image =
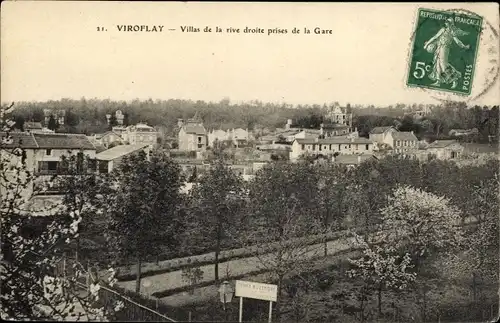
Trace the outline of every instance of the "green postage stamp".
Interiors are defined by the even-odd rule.
[[[420,8],[418,12],[418,16],[409,61],[407,85],[457,93],[463,95],[470,95],[473,82],[476,60],[483,20],[480,16],[466,13],[452,11],[424,9]]]

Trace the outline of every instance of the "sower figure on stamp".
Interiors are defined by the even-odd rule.
[[[464,49],[469,49],[469,45],[463,44],[458,37],[467,35],[468,33],[455,26],[452,18],[448,18],[445,22],[445,26],[440,29],[435,35],[424,44],[424,49],[430,53],[434,53],[433,66],[431,74],[429,74],[429,78],[434,81],[433,86],[438,86],[442,83],[448,84],[452,83],[451,89],[457,87],[457,81],[462,77],[461,73],[449,63],[448,58],[450,49],[453,40],[458,46]]]

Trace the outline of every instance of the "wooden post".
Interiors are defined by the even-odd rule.
[[[272,301],[270,301],[269,304],[269,310],[268,323],[271,323],[272,319]]]
[[[159,302],[157,297],[156,299],[156,311],[158,311],[159,306]]]
[[[239,322],[242,322],[242,317],[243,301],[243,297],[240,297],[239,310]]]
[[[192,314],[190,310],[188,313],[188,322],[191,322]]]

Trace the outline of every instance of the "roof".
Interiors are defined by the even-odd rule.
[[[381,134],[388,130],[392,128],[394,129],[394,127],[392,126],[386,126],[382,127],[374,127],[370,132],[370,134]]]
[[[34,149],[39,148],[35,138],[32,133],[20,132],[9,132],[8,138],[6,132],[0,132],[0,146],[3,148],[17,148]]]
[[[103,145],[99,144],[95,143],[97,144],[94,144],[94,145],[96,149],[96,153],[99,153],[104,151],[108,149]]]
[[[358,138],[351,138],[344,136],[339,136],[335,137],[332,137],[323,139],[305,138],[306,139],[297,138],[296,141],[300,144],[373,144],[373,141],[369,140],[370,139],[360,137]]]
[[[394,132],[393,131],[392,136],[394,140],[409,141],[418,141],[417,137],[415,136],[413,132]]]
[[[356,165],[361,163],[366,160],[374,158],[376,158],[372,155],[367,154],[355,155],[341,155],[343,154],[336,156],[334,161],[335,163],[352,165],[356,164]]]
[[[137,144],[135,145],[119,145],[96,154],[96,158],[97,160],[108,161],[116,159],[132,153],[142,149],[148,146],[147,144]]]
[[[206,130],[205,129],[202,125],[196,124],[187,124],[183,126],[184,131],[189,134],[205,135],[206,134]]]
[[[46,149],[80,149],[95,150],[95,146],[91,142],[84,134],[53,133],[34,133],[33,135],[39,148]]]
[[[126,129],[130,131],[143,132],[156,132],[156,130],[152,127],[148,125],[142,123],[138,123],[138,124],[130,126],[129,125]],[[122,129],[114,129],[112,128],[113,131],[122,131]]]
[[[454,140],[437,140],[429,144],[427,148],[444,148],[450,145],[454,144],[458,144],[458,141]]]
[[[103,138],[108,135],[113,134],[119,137],[119,138],[123,138],[120,136],[122,135],[114,131],[108,131],[106,132],[100,136],[100,139]]]

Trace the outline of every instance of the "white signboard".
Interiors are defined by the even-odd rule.
[[[237,280],[235,287],[235,297],[241,297],[257,299],[277,302],[277,285],[268,284]]]

